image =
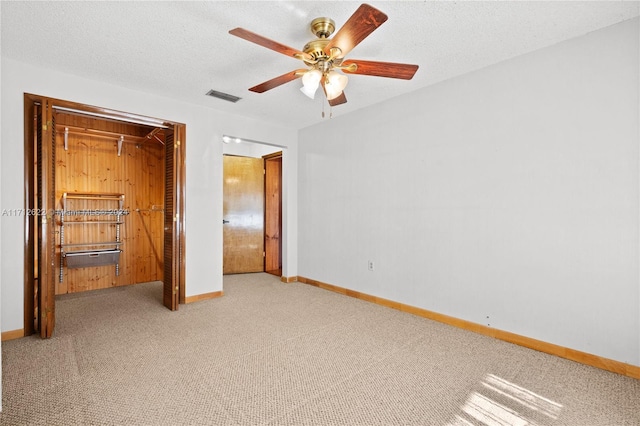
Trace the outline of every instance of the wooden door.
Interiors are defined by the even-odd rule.
[[[163,286],[163,305],[172,310],[177,310],[180,300],[184,301],[184,279],[185,275],[184,264],[185,249],[184,232],[184,146],[184,125],[175,125],[174,128],[165,130],[165,194],[164,217],[164,263]]]
[[[264,156],[265,174],[265,228],[264,232],[265,256],[265,272],[278,276],[282,276],[282,183],[282,152]]]
[[[224,178],[223,189],[223,239],[224,243],[223,268],[223,274],[259,272],[264,271],[264,166],[262,158],[254,158],[224,155],[223,160],[223,174]]]
[[[55,218],[54,211],[56,207],[55,198],[55,118],[51,102],[43,97],[36,108],[36,123],[37,186],[37,202],[35,220],[34,224],[38,240],[36,246],[38,263],[37,276],[38,281],[37,292],[37,327],[42,338],[51,338],[55,325]]]

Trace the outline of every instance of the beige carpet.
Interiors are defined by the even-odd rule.
[[[640,425],[640,382],[393,310],[299,283],[285,284],[269,274],[225,276],[223,297],[182,306],[178,312],[170,312],[161,305],[161,283],[152,283],[61,297],[57,303],[57,326],[54,338],[47,340],[31,337],[2,343],[3,410],[0,424],[41,425],[347,425]]]

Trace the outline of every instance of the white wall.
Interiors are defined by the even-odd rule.
[[[435,85],[414,93],[302,130],[299,137],[299,275],[620,361],[640,365],[639,210],[639,24],[635,19]],[[375,271],[367,271],[367,260],[374,261]],[[417,72],[430,72],[427,63]]]
[[[186,131],[186,296],[222,290],[222,134],[238,134],[256,140],[269,141],[276,140],[294,154],[287,159],[286,186],[293,189],[285,194],[286,209],[283,214],[286,251],[283,256],[285,272],[290,275],[296,275],[296,210],[290,207],[296,205],[296,131],[157,96],[49,70],[38,68],[3,57],[1,78],[2,94],[1,164],[0,209],[19,209],[24,207],[23,166],[23,93],[30,93],[185,123]],[[3,266],[0,276],[2,287],[1,315],[2,331],[23,329],[23,260],[24,229],[22,217],[1,217],[2,244],[0,250]]]
[[[0,273],[0,332],[2,329],[2,278]],[[2,226],[0,226],[0,271],[2,271],[2,230]],[[2,391],[2,368],[0,368],[0,411],[2,411],[2,397],[1,399]],[[2,106],[0,101],[0,134],[1,136],[2,122]],[[2,66],[2,58],[0,54],[0,80],[1,82]],[[2,164],[2,145],[0,142],[0,164]],[[1,345],[1,340],[0,343],[0,366],[2,365],[1,354],[2,354]],[[2,86],[0,83],[0,99],[3,99],[2,92]],[[2,186],[2,177],[0,173],[0,189]],[[0,6],[0,20],[1,18],[1,8]],[[1,36],[0,38],[0,47],[1,45]]]

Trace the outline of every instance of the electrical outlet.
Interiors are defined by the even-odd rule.
[[[370,260],[368,262],[368,269],[369,271],[373,271],[374,269],[374,262]]]

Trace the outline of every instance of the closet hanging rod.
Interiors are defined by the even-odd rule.
[[[140,143],[147,140],[147,136],[138,136],[125,134],[106,131],[91,129],[80,127],[70,126],[62,124],[56,124],[56,127],[64,128],[65,135],[67,134],[86,135],[92,137],[96,137],[105,138],[118,141],[122,137],[124,137],[124,142],[136,143]]]
[[[104,109],[100,112],[91,111],[84,109],[78,109],[57,105],[53,105],[53,110],[62,111],[74,114],[108,119],[113,120],[154,127],[169,128],[170,125],[162,120],[156,119],[149,117],[141,116],[136,114],[126,113]]]
[[[158,139],[157,133],[161,131],[163,129],[157,128],[155,128],[145,136],[143,138],[143,144],[146,140],[150,140],[153,138],[163,145],[165,145],[164,141],[159,138]]]

